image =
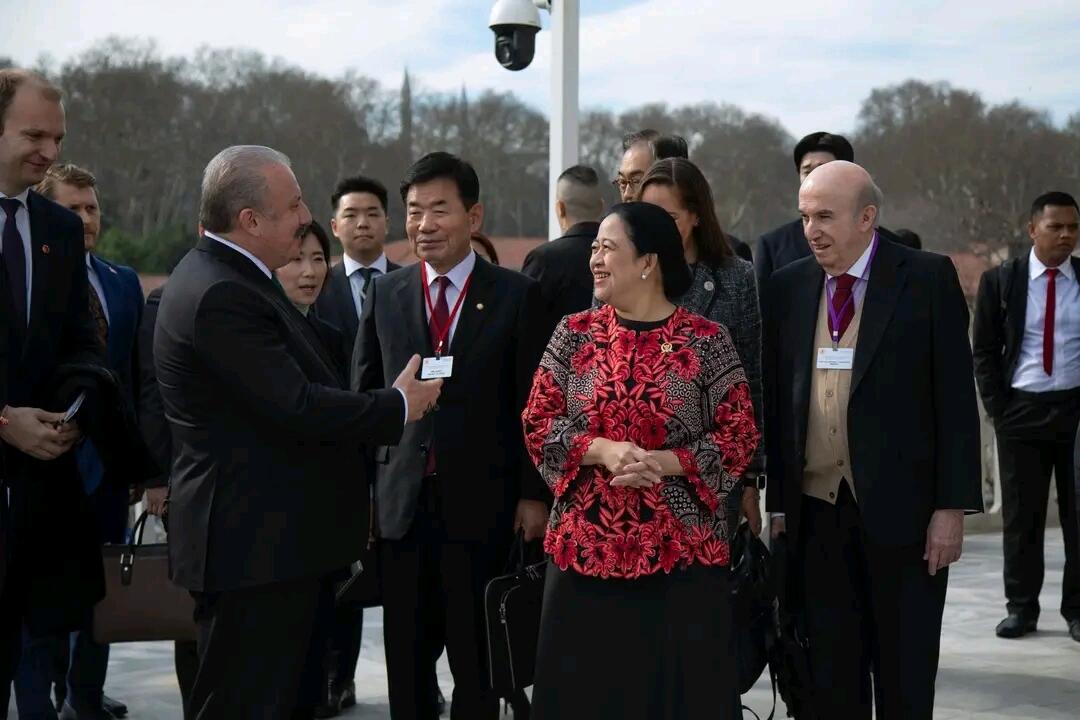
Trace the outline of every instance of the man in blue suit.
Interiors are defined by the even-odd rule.
[[[61,164],[51,168],[36,189],[41,194],[80,216],[83,223],[89,307],[97,339],[110,369],[117,374],[124,397],[135,407],[138,382],[136,342],[144,301],[138,276],[132,269],[105,261],[94,254],[101,226],[101,215],[96,190],[96,178],[88,171],[72,164]],[[85,628],[57,639],[45,638],[26,643],[16,682],[16,694],[21,714],[36,717],[41,705],[49,703],[49,691],[58,657],[66,672],[66,689],[62,678],[56,681],[60,719],[105,720],[126,714],[126,707],[104,696],[103,690],[110,648],[94,642],[88,621]],[[98,536],[94,538],[78,538],[77,542],[121,543],[126,539],[129,499],[129,478],[106,478],[102,461],[92,442],[87,438],[76,449],[77,463],[83,486],[96,515]]]

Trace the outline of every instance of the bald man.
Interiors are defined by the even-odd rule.
[[[551,331],[563,316],[583,311],[591,307],[593,299],[593,279],[589,264],[592,243],[595,239],[603,210],[603,200],[598,173],[592,167],[577,165],[565,170],[557,180],[556,197],[556,212],[563,235],[559,238],[535,248],[525,259],[521,272],[538,281]]]
[[[783,594],[808,636],[813,692],[811,717],[869,720],[876,705],[879,720],[932,718],[941,624],[949,565],[961,556],[964,512],[981,511],[979,427],[968,333],[968,311],[955,270],[948,258],[903,247],[882,239],[874,228],[883,201],[880,190],[861,166],[836,160],[813,170],[802,184],[798,207],[812,254],[775,272],[766,292],[764,350],[768,472],[767,509],[774,514],[773,537],[784,537],[795,569]]]

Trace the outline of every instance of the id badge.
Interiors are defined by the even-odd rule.
[[[453,356],[444,356],[440,357],[432,357],[424,358],[422,362],[421,379],[425,380],[449,378],[452,376],[453,362]]]
[[[842,348],[836,349],[828,347],[818,348],[817,357],[816,368],[826,370],[853,370],[854,348]]]

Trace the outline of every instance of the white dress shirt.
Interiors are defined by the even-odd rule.
[[[204,231],[204,235],[230,248],[243,255],[253,262],[259,270],[269,278],[273,278],[272,273],[265,263],[260,260],[247,250],[232,242],[226,239],[208,231]]]
[[[388,261],[384,252],[371,265],[364,265],[345,254],[343,259],[344,271],[349,281],[358,318],[362,315],[363,295],[363,278],[358,271],[367,268],[376,270],[378,274],[386,275],[388,267]],[[377,276],[373,275],[371,281]]]
[[[1055,282],[1055,308],[1053,374],[1047,376],[1043,363],[1043,346],[1048,278],[1046,272],[1048,268],[1036,256],[1033,248],[1029,257],[1028,291],[1024,333],[1017,364],[1012,380],[1012,388],[1029,392],[1046,392],[1072,389],[1080,386],[1080,288],[1070,258],[1057,267],[1058,272]]]
[[[25,259],[27,325],[29,324],[30,312],[30,304],[32,293],[32,253],[30,219],[28,209],[28,188],[18,195],[10,196],[0,192],[0,198],[12,197],[21,202],[21,207],[16,213],[16,226],[22,239]],[[7,220],[6,212],[0,207],[0,233]]]
[[[106,321],[111,325],[111,319],[107,301],[97,271],[91,261],[91,255],[87,253],[86,258],[86,262],[88,273],[88,278],[92,291],[96,293],[102,307]]]
[[[464,287],[476,265],[476,253],[470,250],[466,258],[453,268],[445,275],[451,280],[446,290],[446,299],[448,312],[452,313]],[[429,285],[428,289],[432,306],[438,301],[438,285],[435,280],[440,276],[430,264],[425,263],[425,268]],[[461,314],[460,308],[458,313],[451,318],[451,326],[447,336],[444,350],[448,350],[452,342]],[[425,299],[425,315],[430,324],[431,311]]]

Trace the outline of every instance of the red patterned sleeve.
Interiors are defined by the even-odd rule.
[[[702,501],[715,513],[750,462],[761,436],[756,427],[749,385],[744,381],[732,385],[713,408],[711,429],[703,434],[690,446],[674,450],[690,483]]]
[[[565,317],[556,329],[534,376],[533,383],[522,418],[526,446],[530,457],[556,498],[564,494],[580,470],[582,460],[594,436],[588,432],[585,416],[570,417],[565,399],[571,370],[570,364],[574,345],[573,334]]]

